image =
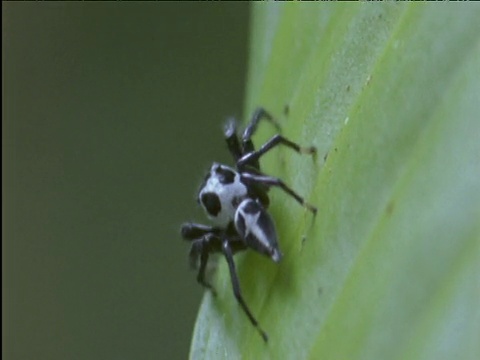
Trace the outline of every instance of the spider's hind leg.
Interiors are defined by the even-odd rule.
[[[224,134],[227,145],[228,148],[233,157],[235,162],[243,156],[243,152],[242,147],[239,141],[239,138],[237,132],[237,122],[233,117],[228,119],[225,125],[224,130]]]
[[[256,131],[259,122],[263,119],[267,120],[275,126],[278,132],[280,132],[280,126],[270,113],[269,113],[263,108],[259,106],[254,112],[250,121],[246,127],[242,135],[241,140],[241,144],[239,144],[238,136],[235,140],[237,144],[235,145],[240,151],[233,155],[236,163],[241,158],[246,154],[255,151],[255,148],[251,138]],[[260,171],[260,163],[256,159],[249,162],[248,165],[255,170]],[[231,145],[227,139],[227,143],[232,154]],[[230,140],[231,144],[234,141]]]
[[[258,124],[260,120],[264,119],[268,121],[273,124],[276,128],[279,133],[281,130],[280,126],[273,116],[263,108],[259,106],[254,112],[250,122],[245,129],[242,136],[242,142],[245,154],[246,153],[254,150],[252,144],[252,149],[249,149],[247,145],[251,143],[251,138],[257,129]]]
[[[228,119],[224,128],[224,134],[227,146],[235,161],[236,162],[246,154],[255,151],[255,148],[251,138],[257,129],[258,123],[263,119],[267,120],[275,126],[278,132],[280,132],[280,127],[278,123],[271,114],[267,112],[264,108],[260,107],[255,110],[249,123],[246,127],[240,140],[237,130],[237,121],[233,118]],[[259,171],[260,167],[259,163],[257,159],[252,159],[248,165],[252,168]]]

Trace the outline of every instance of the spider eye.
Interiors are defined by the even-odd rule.
[[[217,216],[220,213],[221,209],[221,203],[219,198],[217,194],[210,192],[206,192],[208,193],[203,193],[201,196],[201,202],[205,208],[208,213],[213,216]]]

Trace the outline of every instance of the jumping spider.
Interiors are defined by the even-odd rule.
[[[235,161],[236,169],[214,162],[199,191],[198,200],[215,226],[210,226],[192,223],[184,223],[181,228],[181,236],[192,243],[189,257],[191,266],[196,267],[199,258],[200,262],[197,280],[200,284],[209,289],[215,294],[214,287],[204,279],[209,255],[213,253],[223,253],[228,264],[234,295],[251,322],[258,330],[264,341],[268,341],[268,335],[259,325],[243,298],[234,262],[233,255],[238,252],[250,248],[270,258],[275,262],[279,262],[282,257],[277,241],[277,236],[273,220],[266,210],[269,204],[268,191],[270,187],[279,187],[314,214],[318,210],[306,201],[280,179],[264,175],[260,169],[259,158],[277,145],[283,144],[299,153],[316,154],[316,147],[302,147],[278,134],[273,137],[258,150],[255,149],[251,139],[261,119],[269,120],[279,131],[279,126],[272,116],[262,108],[258,108],[254,113],[241,138],[237,135],[237,123],[232,119],[227,122],[224,132],[227,146]]]

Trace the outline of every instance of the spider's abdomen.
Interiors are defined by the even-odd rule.
[[[211,220],[220,226],[226,226],[230,222],[234,220],[236,209],[241,202],[247,195],[247,187],[241,182],[239,173],[227,166],[214,163],[211,168],[200,190],[198,197],[199,202],[202,206]]]
[[[248,198],[241,202],[237,209],[235,216],[234,223],[236,229],[239,234],[245,241],[248,246],[269,257],[276,262],[280,261],[282,255],[278,247],[276,230],[272,219],[265,209],[262,206],[259,201]]]

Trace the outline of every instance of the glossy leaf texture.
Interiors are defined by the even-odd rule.
[[[268,345],[263,342],[234,299],[227,267],[222,259],[213,280],[219,293],[216,299],[206,292],[192,339],[191,359],[477,359],[480,354],[480,6],[476,4],[362,3],[258,3],[253,5],[246,111],[248,115],[260,104],[275,114],[282,126],[283,135],[304,145],[315,145],[319,151],[315,159],[284,148],[274,150],[262,159],[263,171],[283,179],[319,209],[315,220],[308,212],[279,190],[271,190],[271,212],[277,225],[283,260],[278,264],[252,252],[237,255],[236,260],[245,299],[270,337]],[[261,126],[255,140],[259,145],[273,135],[275,130],[267,124]]]

